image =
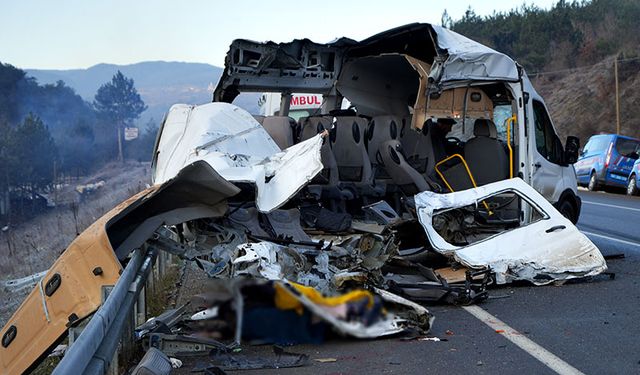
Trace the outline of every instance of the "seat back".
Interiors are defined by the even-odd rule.
[[[509,175],[509,161],[507,151],[502,143],[497,138],[497,132],[495,124],[491,120],[483,119],[477,119],[474,124],[474,137],[467,141],[464,148],[465,159],[473,176],[478,186],[484,185],[489,183],[507,179]]]
[[[325,139],[321,148],[321,159],[323,166],[321,173],[312,180],[311,184],[330,185],[338,185],[338,170],[336,161],[328,139]],[[324,130],[331,130],[331,119],[327,117],[303,117],[299,119],[299,125],[301,129],[300,136],[300,141],[304,141],[311,138]]]
[[[391,140],[382,143],[379,150],[386,170],[393,181],[404,194],[408,196],[416,194],[422,191],[430,190],[429,186],[423,176],[417,171],[406,161],[401,143],[396,140]]]
[[[430,140],[428,136],[421,131],[416,131],[411,129],[411,117],[401,119],[400,136],[400,141],[406,157],[406,161],[416,170],[422,174],[426,174],[428,171],[433,169],[434,159]]]
[[[375,179],[390,179],[390,177],[387,173],[385,168],[381,165],[382,163],[381,155],[379,151],[380,145],[386,141],[399,139],[401,122],[396,116],[376,116],[370,121],[366,132],[365,143],[369,158],[372,164]]]
[[[264,121],[265,117],[266,116],[260,115],[253,115],[254,119],[259,123],[262,125]]]
[[[294,144],[294,135],[297,124],[293,119],[286,116],[268,116],[263,119],[262,125],[278,146],[282,149],[286,149]]]
[[[352,182],[358,184],[371,184],[372,180],[371,163],[365,145],[365,131],[369,122],[363,118],[353,116],[335,117],[335,136],[331,140],[333,153],[337,163],[339,178],[340,182]]]

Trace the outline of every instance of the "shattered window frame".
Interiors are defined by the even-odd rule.
[[[504,189],[487,194],[480,197],[476,198],[475,203],[476,208],[482,206],[484,201],[490,198],[507,193],[513,193],[530,206],[519,209],[519,216],[518,220],[519,224],[517,227],[507,229],[470,243],[463,245],[458,245],[450,242],[443,238],[435,228],[433,221],[435,217],[450,211],[457,210],[471,205],[474,203],[464,203],[442,209],[434,210],[431,215],[431,228],[433,228],[433,234],[437,235],[441,241],[454,248],[453,250],[462,249],[470,246],[474,246],[493,239],[497,236],[503,235],[514,230],[522,229],[544,220],[549,220],[551,217],[549,213],[522,192],[514,188],[509,187]],[[538,219],[533,219],[535,213],[531,210],[535,210],[540,214]],[[440,249],[444,251],[452,251],[449,249]],[[438,247],[434,243],[434,247]]]

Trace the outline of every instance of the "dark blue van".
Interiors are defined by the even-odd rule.
[[[607,186],[627,188],[629,176],[632,170],[635,161],[638,159],[640,150],[640,140],[629,137],[613,134],[593,135],[589,140],[580,154],[578,161],[574,165],[577,177],[578,184],[588,186],[588,189],[593,191],[601,187]]]
[[[631,174],[630,174],[627,187],[627,195],[638,195],[640,188],[640,159],[635,161],[635,162],[632,168]]]

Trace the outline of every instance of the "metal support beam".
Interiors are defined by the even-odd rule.
[[[281,97],[279,116],[288,116],[290,107],[291,99],[292,95],[289,93],[283,93]]]

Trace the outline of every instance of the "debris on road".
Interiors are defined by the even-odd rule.
[[[416,340],[421,341],[432,341],[434,342],[447,341],[445,338],[444,340],[437,337],[423,337]]]
[[[131,372],[132,375],[144,375],[148,374],[159,375],[167,375],[171,373],[172,368],[176,368],[172,359],[168,357],[161,351],[154,348],[150,348],[137,365]]]
[[[192,372],[200,372],[216,368],[225,371],[244,370],[288,368],[299,367],[306,365],[309,359],[308,355],[287,352],[282,347],[274,346],[273,349],[275,357],[269,358],[239,354],[233,354],[223,351],[211,351],[208,362],[199,362],[192,370]]]
[[[314,361],[321,363],[330,363],[335,362],[338,360],[335,358],[315,358]]]

